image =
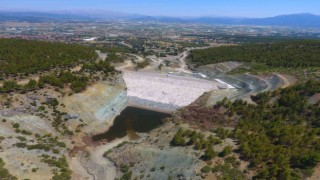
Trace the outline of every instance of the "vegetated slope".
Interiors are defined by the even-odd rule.
[[[192,62],[199,66],[200,65],[230,61],[250,62],[254,62],[263,63],[271,67],[320,67],[320,41],[312,40],[297,40],[295,41],[286,41],[267,44],[250,44],[235,46],[226,46],[204,49],[200,49],[191,51],[189,58]]]
[[[3,85],[0,89],[0,93],[9,93],[15,91],[25,92],[28,91],[33,91],[44,87],[48,85],[55,87],[57,90],[61,90],[67,87],[71,88],[71,92],[78,93],[86,89],[87,85],[91,82],[91,83],[97,81],[106,79],[110,75],[115,75],[116,73],[114,66],[110,65],[109,62],[103,61],[97,62],[89,62],[83,64],[79,73],[73,73],[68,70],[58,72],[52,72],[45,75],[40,76],[39,81],[31,80],[25,85],[20,85],[15,81],[4,81]]]
[[[41,73],[38,81],[31,79],[26,85],[21,85],[17,82],[13,80],[4,80],[0,89],[0,93],[7,93],[15,91],[25,92],[39,89],[49,85],[61,90],[65,88],[70,88],[72,92],[78,93],[84,90],[89,83],[105,79],[110,75],[117,73],[111,63],[106,61],[95,62],[97,55],[94,49],[84,46],[59,43],[52,43],[46,42],[11,39],[0,39],[0,78],[3,79],[12,76],[19,76],[25,78],[31,73]],[[79,66],[79,72],[72,72],[70,69],[75,66]],[[49,71],[54,67],[56,71]]]
[[[39,71],[43,71],[48,70],[54,67],[75,65],[74,64],[80,61],[89,60],[94,60],[97,56],[94,50],[88,47],[77,45],[66,44],[60,43],[54,43],[35,41],[12,39],[0,39],[0,77],[6,75],[10,75],[24,74],[35,73]]]
[[[257,171],[257,178],[262,179],[270,179],[274,178],[279,179],[300,178],[312,175],[312,170],[318,163],[320,159],[320,151],[319,130],[320,124],[318,118],[320,114],[320,101],[314,105],[307,102],[315,94],[320,94],[320,82],[310,81],[309,82],[273,92],[262,93],[252,97],[252,100],[257,104],[249,104],[242,100],[237,100],[233,103],[225,99],[217,104],[217,108],[227,109],[226,115],[231,116],[236,116],[240,117],[236,126],[232,133],[232,137],[239,141],[239,152],[243,158],[251,162],[251,167]]]
[[[316,104],[314,99],[320,95],[320,81],[309,81],[308,82],[271,92],[264,92],[251,97],[253,103],[248,103],[240,99],[233,102],[226,99],[219,102],[213,107],[207,107],[198,102],[183,109],[177,120],[186,122],[192,126],[200,129],[207,130],[222,129],[216,127],[235,127],[228,137],[234,139],[238,147],[234,152],[239,154],[242,160],[251,162],[247,170],[252,172],[256,172],[254,179],[302,179],[313,174],[313,169],[320,161],[320,123],[319,119],[320,113],[320,102],[318,98]],[[188,141],[181,131],[174,136],[173,142],[179,145],[186,146]],[[211,152],[212,145],[208,146],[206,142],[200,142],[207,152]],[[214,116],[218,118],[208,118]],[[224,119],[225,124],[221,123]]]

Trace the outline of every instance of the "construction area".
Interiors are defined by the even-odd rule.
[[[218,87],[221,83],[215,81],[211,81],[190,76],[183,76],[171,74],[144,72],[125,71],[124,74],[124,79],[127,87],[127,91],[129,100],[134,101],[133,104],[137,103],[141,106],[146,106],[150,108],[157,106],[157,108],[159,103],[163,104],[162,109],[168,109],[164,106],[169,106],[173,108],[177,108],[187,106],[195,100],[205,92],[207,92],[218,89]],[[136,99],[140,99],[139,103]],[[148,103],[150,102],[155,102],[152,104]]]

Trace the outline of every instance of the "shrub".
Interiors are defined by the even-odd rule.
[[[220,158],[221,157],[224,157],[232,153],[233,149],[232,150],[232,146],[226,146],[223,150],[223,151],[219,153]]]
[[[203,166],[205,167],[201,168],[201,172],[204,173],[209,173],[212,169],[212,168],[208,166]]]

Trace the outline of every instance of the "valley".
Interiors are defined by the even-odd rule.
[[[4,23],[7,28],[13,26],[24,31],[18,36],[9,31],[10,39],[0,39],[0,178],[42,180],[81,180],[178,179],[287,179],[317,179],[319,166],[319,124],[317,118],[319,114],[319,50],[320,44],[318,40],[289,40],[281,27],[277,29],[284,34],[282,38],[275,40],[273,36],[264,37],[231,35],[229,33],[250,27],[237,26],[233,29],[228,26],[218,26],[183,24],[173,25],[169,23],[154,22],[150,24],[145,22],[139,24],[124,22],[96,23],[17,23]],[[33,28],[43,27],[41,35],[29,36]],[[271,31],[268,27],[256,27],[261,34]],[[5,35],[9,29],[2,30]]]

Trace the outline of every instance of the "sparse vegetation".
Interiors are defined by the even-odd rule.
[[[71,178],[71,172],[69,168],[69,166],[65,157],[63,156],[59,158],[53,157],[48,156],[43,154],[41,157],[43,162],[48,164],[50,166],[55,168],[53,171],[54,177],[53,175],[52,180],[70,180]]]
[[[29,144],[25,143],[25,139],[26,140],[24,137],[17,137],[21,140],[19,141],[24,141],[24,142],[16,143],[15,146],[21,148],[27,148],[28,150],[32,150],[37,149],[47,151],[51,151],[55,154],[56,154],[60,153],[59,148],[61,149],[66,148],[66,144],[63,142],[58,141],[58,137],[53,137],[49,134],[46,135],[42,136],[37,136],[36,139],[37,143]]]
[[[181,127],[174,136],[172,140],[171,141],[171,145],[174,146],[193,146],[195,150],[204,150],[203,154],[200,159],[207,161],[212,159],[216,157],[218,153],[214,151],[213,146],[220,143],[219,139],[213,137],[211,133],[206,139],[203,133],[192,130],[194,131],[192,131],[188,129],[184,131]]]
[[[121,178],[119,179],[122,180],[131,180],[132,175],[132,171],[128,171],[130,170],[130,167],[128,165],[122,164],[120,166],[120,171],[122,174]]]

